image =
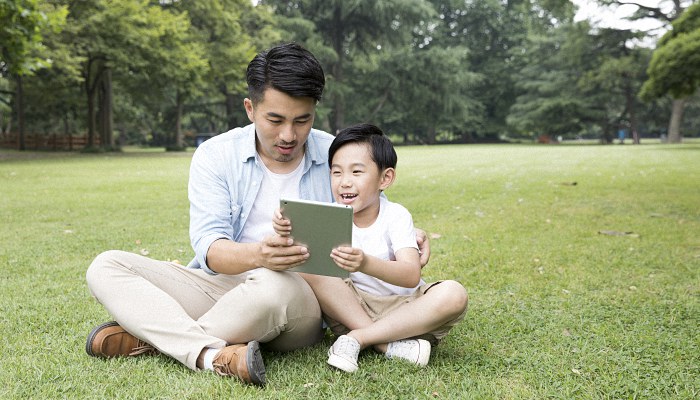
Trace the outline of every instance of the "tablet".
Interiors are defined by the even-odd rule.
[[[352,246],[352,230],[353,212],[352,207],[335,203],[328,203],[305,200],[280,199],[280,206],[283,215],[292,222],[291,234],[296,244],[305,245],[309,251],[310,256],[305,263],[289,270],[300,272],[345,278],[349,277],[349,273],[336,265],[330,257],[331,250],[339,246]]]

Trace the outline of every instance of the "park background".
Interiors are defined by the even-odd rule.
[[[328,77],[324,100],[319,104],[316,127],[332,132],[356,122],[373,122],[394,136],[397,143],[457,143],[535,140],[546,142],[574,139],[592,139],[609,143],[623,135],[629,142],[647,138],[675,141],[700,135],[700,95],[696,94],[700,71],[700,7],[692,0],[671,0],[632,2],[624,0],[510,0],[506,1],[426,0],[281,1],[259,0],[144,1],[1,0],[0,11],[0,146],[18,149],[109,151],[128,145],[157,146],[177,151],[248,121],[241,106],[245,93],[245,66],[257,52],[279,42],[296,41],[306,46],[319,58]],[[598,4],[599,10],[633,9],[628,18],[643,23],[639,28],[601,24],[593,18],[580,19],[592,11],[578,9]]]
[[[652,32],[599,27],[575,18],[576,10],[569,1],[306,1],[298,2],[198,1],[1,1],[0,120],[5,149],[0,149],[0,399],[52,398],[221,398],[434,399],[647,398],[694,399],[700,395],[700,155],[697,82],[697,15],[680,11],[698,9],[696,2],[659,1],[634,15],[654,15],[663,28]],[[430,232],[433,254],[424,272],[425,279],[458,279],[471,293],[468,316],[435,350],[427,369],[389,362],[370,352],[360,357],[361,371],[350,376],[328,368],[324,362],[331,338],[316,346],[289,354],[264,353],[270,383],[263,390],[205,373],[194,373],[166,356],[105,360],[88,357],[84,349],[88,331],[111,317],[89,294],[83,274],[92,259],[103,250],[118,249],[185,263],[193,256],[188,239],[187,174],[195,142],[247,121],[242,111],[245,66],[256,51],[287,40],[299,41],[316,53],[327,72],[328,90],[318,109],[317,127],[331,131],[355,122],[375,122],[387,130],[399,147],[398,179],[387,195],[411,210],[417,225]],[[625,145],[601,145],[618,142],[618,131],[625,131]],[[672,119],[679,105],[686,109],[681,119]],[[630,145],[635,130],[641,145]]]

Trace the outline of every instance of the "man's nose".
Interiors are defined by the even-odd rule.
[[[283,126],[281,132],[280,130],[279,138],[285,142],[289,143],[294,141],[296,136],[296,134],[293,128],[293,125],[289,124]]]

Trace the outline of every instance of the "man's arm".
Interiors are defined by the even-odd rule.
[[[430,256],[430,247],[429,238],[426,232],[419,228],[415,228],[417,244],[419,248],[420,261],[421,269],[428,263]]]
[[[273,235],[266,238],[261,243],[239,243],[226,239],[215,240],[207,253],[207,264],[212,271],[224,274],[239,274],[260,267],[264,267],[272,270],[281,271],[300,265],[309,257],[307,249],[302,246],[294,246],[292,238],[285,238],[278,235]]]

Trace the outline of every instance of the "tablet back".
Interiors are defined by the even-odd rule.
[[[292,269],[292,271],[347,278],[349,273],[336,265],[330,257],[331,249],[342,245],[351,247],[352,241],[352,228],[353,214],[351,206],[329,203],[302,200],[280,199],[280,206],[283,215],[292,222],[292,236],[296,243],[305,245],[309,249],[310,257],[305,263]]]

